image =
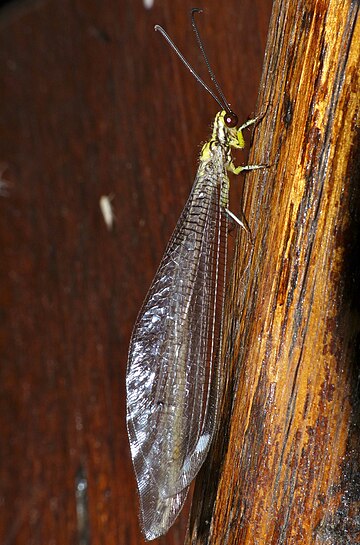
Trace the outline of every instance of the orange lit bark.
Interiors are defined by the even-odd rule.
[[[267,111],[256,131],[249,163],[268,163],[267,171],[250,173],[246,181],[245,212],[255,244],[250,247],[241,233],[228,300],[227,343],[228,386],[224,401],[223,419],[212,454],[196,486],[188,543],[216,545],[344,544],[360,542],[359,515],[359,416],[357,343],[359,331],[359,193],[356,139],[357,124],[360,27],[357,2],[330,0],[326,1],[274,2],[261,88],[258,111]]]

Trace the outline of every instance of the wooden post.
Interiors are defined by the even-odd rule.
[[[304,1],[279,1],[274,2],[258,108],[266,116],[256,130],[250,163],[268,163],[269,169],[248,175],[245,212],[252,232],[253,246],[249,246],[243,233],[240,237],[228,301],[227,352],[228,379],[223,408],[223,420],[210,458],[196,484],[188,543],[216,545],[343,544],[360,542],[359,513],[360,486],[359,469],[359,401],[357,396],[356,340],[359,330],[359,187],[356,169],[356,143],[360,29],[357,2],[348,0]]]

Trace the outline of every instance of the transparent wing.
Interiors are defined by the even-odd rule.
[[[141,456],[135,468],[135,472],[139,487],[140,507],[142,529],[147,540],[151,540],[155,539],[167,531],[171,526],[181,510],[187,495],[189,487],[184,488],[182,491],[169,498],[162,498],[157,485],[154,481],[147,465]],[[142,460],[142,465],[139,461]]]
[[[199,470],[208,451],[216,423],[219,396],[221,389],[221,376],[219,363],[223,309],[226,256],[227,220],[224,210],[223,193],[220,186],[228,181],[222,167],[217,174],[197,177],[188,201],[173,234],[135,325],[130,346],[127,376],[127,419],[131,450],[141,498],[141,514],[145,534],[150,531],[159,535],[165,532],[175,519],[182,506],[189,485]],[[148,530],[151,519],[155,526],[159,524],[158,501],[171,502],[167,509],[167,527]]]

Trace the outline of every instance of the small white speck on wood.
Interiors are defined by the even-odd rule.
[[[115,217],[112,201],[114,199],[114,195],[104,195],[100,197],[99,203],[100,209],[104,219],[106,225],[109,231],[111,231],[113,227],[116,218]]]
[[[143,4],[146,9],[150,9],[152,8],[154,4],[154,0],[143,0]]]

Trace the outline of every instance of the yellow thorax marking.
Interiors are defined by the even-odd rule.
[[[242,149],[245,147],[245,143],[241,128],[231,128],[226,125],[224,117],[227,113],[223,110],[217,113],[214,121],[211,139],[203,145],[200,155],[200,162],[206,163],[211,157],[211,149],[213,144],[219,145],[219,144],[229,148]],[[237,175],[242,169],[241,167],[235,167],[231,159],[228,165],[226,165],[227,169]]]

